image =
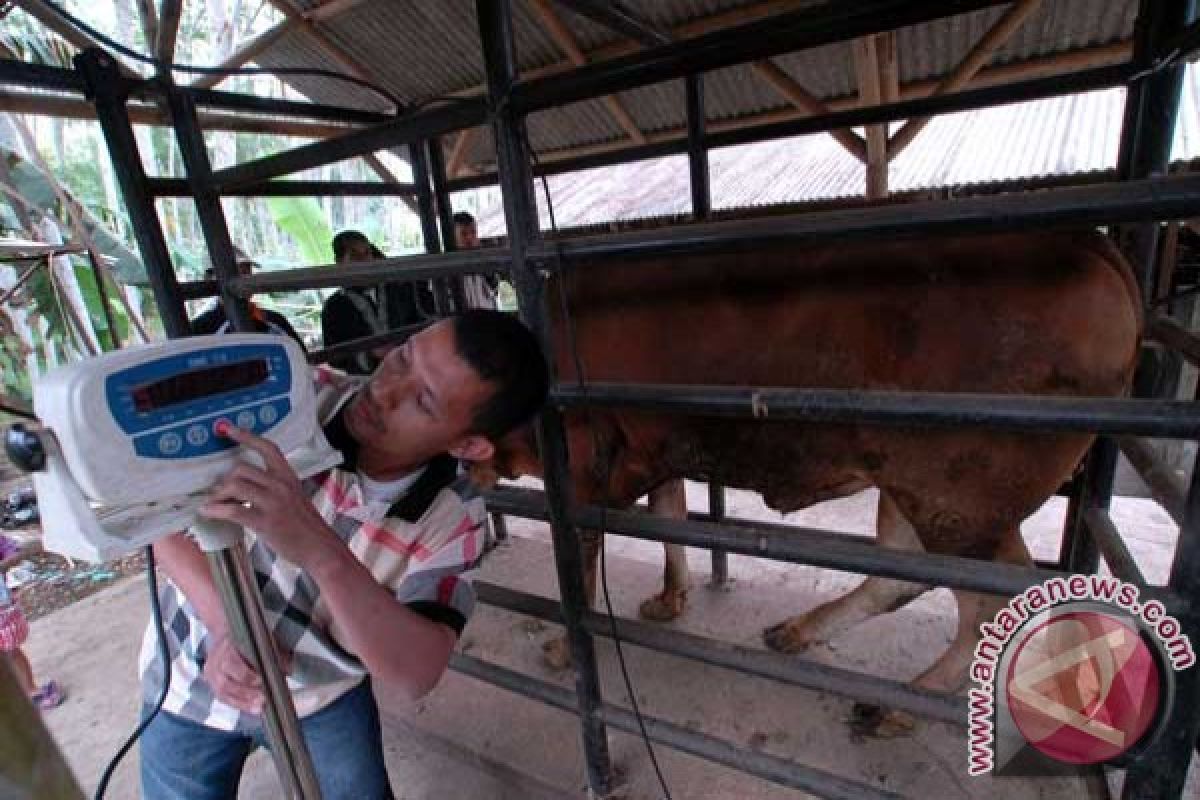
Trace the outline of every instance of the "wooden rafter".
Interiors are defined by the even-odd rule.
[[[328,0],[304,13],[305,17],[313,22],[326,21],[351,9],[362,3],[366,0]]]
[[[810,115],[828,114],[829,107],[821,100],[809,92],[781,68],[768,59],[751,64],[752,69],[761,77],[769,83],[796,108]],[[867,158],[867,146],[862,137],[847,129],[829,131],[830,135],[858,159],[865,162]]]
[[[367,165],[383,182],[396,184],[400,183],[397,177],[383,162],[375,153],[369,153],[363,156],[363,160]],[[403,195],[398,198],[414,213],[419,216],[420,212],[416,202],[415,198]]]
[[[106,47],[89,35],[80,31],[65,21],[38,0],[15,0],[17,5],[47,28],[61,37],[70,44],[81,51],[90,48],[96,48],[108,51]],[[118,58],[117,63],[121,73],[127,77],[140,80],[142,76],[138,74],[125,63]]]
[[[1132,56],[1132,42],[1128,41],[1084,49],[1065,54],[1039,58],[1013,64],[1006,64],[982,70],[964,88],[985,88],[1024,80],[1051,77],[1095,67],[1124,63]],[[793,107],[755,114],[731,120],[710,121],[706,127],[709,133],[721,133],[761,125],[792,121],[812,116],[806,112]],[[607,154],[630,148],[629,142],[618,142],[578,146],[541,155],[540,160],[544,165],[581,156]],[[941,82],[937,80],[921,80],[901,86],[898,100],[907,100],[930,96]],[[650,144],[686,139],[686,126],[648,133],[647,138]],[[842,111],[858,106],[858,96],[829,100],[828,105],[830,111]]]
[[[853,44],[853,55],[857,77],[859,104],[864,107],[877,106],[882,102],[880,55],[876,35],[868,35],[855,40]],[[879,124],[866,126],[867,145],[866,195],[868,199],[881,199],[887,197],[887,172],[888,162],[886,125]]]
[[[303,28],[317,43],[319,47],[337,63],[340,67],[359,80],[376,82],[371,73],[359,60],[333,41],[318,25],[316,21],[310,19],[302,12],[293,6],[289,0],[267,0],[288,18]]]
[[[965,87],[993,56],[996,50],[1005,44],[1027,19],[1040,6],[1040,0],[1017,0],[983,36],[953,72],[942,80],[932,93],[936,96],[958,91]],[[910,120],[893,135],[889,142],[889,151],[894,154],[898,153],[910,144],[929,122],[929,117]]]
[[[157,58],[164,62],[170,62],[174,60],[182,9],[183,0],[162,0],[162,6],[154,50]]]
[[[568,57],[573,66],[580,67],[586,65],[588,61],[574,36],[557,13],[551,6],[548,0],[529,0],[529,4],[544,29],[557,45]],[[608,111],[618,124],[635,143],[643,145],[646,141],[645,136],[622,103],[615,95],[606,95],[602,99]]]
[[[463,165],[471,142],[479,128],[468,128],[459,133],[452,148],[446,165],[447,177],[452,178],[458,176]]]
[[[296,18],[288,18],[248,41],[218,65],[220,69],[226,70],[239,68],[258,57],[272,46],[299,23]],[[224,80],[226,76],[218,74],[205,74],[193,81],[192,86],[199,88],[212,88]]]

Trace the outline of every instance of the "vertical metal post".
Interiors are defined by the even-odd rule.
[[[1162,800],[1181,797],[1192,755],[1200,730],[1200,665],[1193,665],[1187,669],[1174,673],[1175,689],[1168,720],[1158,741],[1127,770],[1122,793],[1122,800]],[[1196,612],[1200,599],[1200,469],[1194,468],[1169,580],[1169,587],[1177,592],[1190,604],[1188,612],[1180,616],[1181,632],[1189,637],[1194,649],[1200,641],[1200,613]]]
[[[1101,437],[1096,440],[1085,462],[1085,470],[1076,482],[1068,508],[1067,523],[1064,533],[1059,564],[1062,569],[1078,573],[1095,573],[1099,567],[1100,553],[1096,542],[1086,525],[1085,518],[1088,511],[1095,508],[1106,509],[1110,508],[1112,491],[1119,451],[1114,440],[1109,437]]]
[[[685,79],[689,166],[693,216],[695,220],[707,219],[711,211],[711,203],[708,155],[704,140],[705,130],[705,108],[703,92],[703,76],[694,73]]]
[[[430,182],[430,168],[427,141],[420,141],[409,145],[408,149],[417,193],[417,203],[425,249],[426,253],[434,254],[442,252],[442,241],[439,235],[433,192]],[[444,277],[431,281],[439,315],[450,313],[451,306],[449,294]]]
[[[1185,66],[1179,65],[1151,73],[1130,87],[1127,94],[1118,161],[1118,172],[1123,181],[1165,175],[1168,168]],[[1194,18],[1194,0],[1141,0],[1135,30],[1133,62],[1144,67],[1151,67],[1165,44]],[[1148,300],[1152,297],[1159,229],[1157,221],[1123,228],[1121,234],[1123,248],[1137,271],[1144,298]]]
[[[506,0],[477,0],[476,6],[487,78],[488,96],[515,283],[522,318],[538,336],[547,354],[554,353],[543,280],[525,254],[529,245],[540,237],[523,119],[512,111],[506,97],[517,76],[510,3]],[[582,615],[588,604],[583,578],[583,556],[579,532],[570,519],[571,496],[565,435],[561,413],[550,407],[540,417],[537,428],[552,528],[555,557],[563,611],[576,677],[576,685],[589,787],[594,794],[605,797],[611,790],[611,767],[605,726],[600,716],[602,701],[593,641],[582,625]]]
[[[183,300],[141,160],[126,105],[131,84],[121,75],[114,58],[99,50],[87,50],[75,56],[74,63],[84,79],[88,98],[93,101],[110,156],[165,331],[169,337],[185,336],[191,333]]]
[[[232,292],[229,284],[238,274],[236,255],[218,192],[213,188],[211,164],[193,99],[190,94],[178,90],[168,83],[165,93],[172,123],[185,169],[188,186],[194,200],[210,260],[220,287],[220,298],[227,317],[235,331],[254,331],[254,326],[248,301]]]
[[[446,167],[440,137],[429,140],[429,170],[433,186],[437,214],[441,229],[443,252],[453,252],[457,249]],[[445,279],[449,286],[455,310],[461,311],[467,309],[461,276]]]
[[[711,583],[714,587],[722,587],[728,584],[728,553],[724,550],[714,548],[711,552],[711,562],[712,566]],[[725,495],[725,490],[723,486],[716,484],[709,484],[709,512],[715,522],[722,522],[726,516]]]

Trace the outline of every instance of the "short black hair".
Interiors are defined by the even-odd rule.
[[[461,211],[453,214],[452,218],[454,225],[476,225],[476,220],[469,212]]]
[[[495,441],[531,419],[540,409],[548,395],[549,373],[545,355],[534,334],[512,314],[490,310],[472,310],[452,316],[457,353],[482,379],[495,384],[495,393],[476,411],[471,430]]]
[[[350,247],[352,243],[359,241],[364,242],[370,245],[370,241],[365,234],[357,230],[345,230],[335,235],[332,241],[332,246],[335,262],[340,262]]]

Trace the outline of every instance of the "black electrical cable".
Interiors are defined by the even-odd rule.
[[[161,71],[170,70],[198,74],[223,75],[286,75],[320,77],[346,82],[368,90],[386,99],[398,110],[405,109],[405,104],[389,91],[375,83],[345,73],[317,68],[289,67],[245,67],[229,68],[168,62],[139,52],[113,39],[67,11],[52,0],[39,0],[48,8],[76,28],[117,52],[139,62],[151,65]]]
[[[673,799],[646,728],[624,655],[622,642],[617,627],[608,584],[606,555],[602,540],[605,527],[605,516],[610,500],[607,493],[609,479],[607,459],[605,461],[606,474],[602,475],[600,483],[604,488],[604,495],[601,499],[599,528],[601,537],[599,557],[602,590],[609,625],[625,687],[646,749],[655,772],[665,800]],[[592,411],[587,401],[587,386],[575,336],[574,325],[565,288],[565,274],[559,231],[557,227],[548,180],[526,133],[524,139],[524,144],[538,170],[546,200],[558,270],[557,287],[567,342],[567,347],[572,357],[578,385],[583,397],[585,412],[590,422]]]
[[[161,606],[159,599],[155,560],[152,547],[148,545],[145,549],[147,583],[150,594],[152,621],[157,635],[158,657],[163,669],[162,687],[153,709],[142,720],[130,736],[108,763],[100,780],[94,795],[94,800],[103,800],[109,783],[118,765],[162,708],[170,688],[171,672],[171,662],[162,619]]]

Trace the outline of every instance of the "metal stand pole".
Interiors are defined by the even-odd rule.
[[[242,542],[243,530],[234,524],[205,520],[197,523],[198,538],[205,549],[211,573],[220,595],[233,640],[240,653],[262,678],[265,697],[263,720],[268,745],[286,798],[300,800],[320,800],[320,791],[315,772],[271,634],[265,622],[260,595],[247,552]]]

